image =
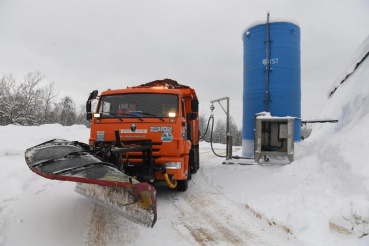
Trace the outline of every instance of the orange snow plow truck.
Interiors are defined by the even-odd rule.
[[[192,174],[196,173],[199,168],[199,140],[198,101],[195,91],[190,87],[178,84],[175,80],[164,79],[124,89],[103,91],[99,97],[97,91],[91,92],[86,105],[87,119],[91,121],[90,137],[88,144],[57,139],[52,140],[28,149],[25,154],[26,162],[31,170],[46,178],[77,182],[75,191],[90,198],[104,206],[139,224],[149,227],[153,227],[157,219],[156,208],[156,190],[152,185],[159,181],[165,181],[169,187],[181,191],[186,191]],[[97,106],[95,112],[90,112],[93,99],[98,99]]]

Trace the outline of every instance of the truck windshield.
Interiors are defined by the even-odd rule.
[[[110,95],[102,96],[100,100],[98,113],[100,113],[102,118],[164,118],[168,117],[168,113],[171,112],[178,114],[178,96],[173,94],[139,93],[133,94],[122,94]]]

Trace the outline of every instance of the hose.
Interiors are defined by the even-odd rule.
[[[167,182],[168,186],[173,189],[177,187],[177,182],[175,179],[174,183],[171,182],[169,178],[167,173],[163,174],[164,177],[166,182]]]
[[[210,135],[211,133],[210,138],[210,142],[212,151],[216,156],[224,158],[224,157],[228,157],[226,156],[222,156],[218,154],[214,151],[213,147],[212,143],[213,145],[212,137],[213,133],[214,121],[214,116],[212,115],[209,117],[208,124],[206,131],[204,135],[201,139],[205,137],[207,132],[210,121],[211,119],[212,121],[212,125]],[[247,157],[233,156],[232,157],[232,158],[237,159],[255,159],[253,158]]]
[[[207,134],[208,129],[211,117],[212,119],[213,117],[214,116],[210,116],[207,124],[206,130],[203,136],[199,138],[201,139],[199,140],[202,140]]]
[[[227,156],[223,156],[219,155],[214,151],[212,143],[213,128],[214,126],[214,118],[215,117],[211,116],[210,115],[209,122],[211,117],[212,121],[212,126],[210,134],[211,134],[210,137],[210,142],[212,151],[215,155],[219,157],[223,157],[223,158]]]

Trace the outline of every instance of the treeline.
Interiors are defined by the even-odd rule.
[[[41,86],[41,82],[45,77],[39,72],[30,72],[20,80],[11,75],[2,75],[0,82],[0,125],[7,125],[12,124],[25,126],[58,123],[64,126],[69,126],[75,124],[83,124],[90,128],[90,122],[86,120],[86,116],[85,105],[76,106],[75,102],[68,95],[62,98],[58,98],[58,91],[53,82],[45,86]],[[226,122],[222,120],[215,121],[212,142],[226,144]],[[230,133],[233,138],[233,145],[238,146],[242,145],[242,130],[238,128],[231,116],[230,121]],[[209,116],[204,112],[200,112],[199,121],[201,136],[205,134]],[[208,132],[203,141],[210,141],[211,122],[210,123]]]
[[[219,143],[226,144],[226,121],[222,120],[216,120],[214,123],[212,139],[213,144],[214,143]],[[230,134],[232,137],[233,142],[233,146],[241,146],[242,144],[242,129],[238,129],[238,128],[232,116],[230,118],[229,128]],[[205,112],[201,112],[199,116],[199,121],[200,131],[201,137],[205,135],[206,130],[209,119],[209,117]],[[212,125],[212,121],[210,121],[207,133],[203,140],[204,141],[210,142],[211,130]]]
[[[11,124],[28,126],[26,125],[37,125],[55,123],[60,123],[61,125],[68,126],[75,124],[83,124],[89,127],[89,121],[86,120],[86,115],[85,106],[83,105],[77,108],[73,100],[68,96],[60,99],[57,97],[58,91],[53,82],[43,87],[40,83],[45,77],[39,72],[30,72],[23,78],[19,80],[12,75],[2,75],[0,82],[0,125],[6,125]]]

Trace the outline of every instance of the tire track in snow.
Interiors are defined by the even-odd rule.
[[[213,161],[205,161],[213,159],[213,154],[209,153],[202,157],[201,168],[197,174],[193,175],[189,190],[181,195],[181,199],[173,202],[174,206],[181,212],[182,216],[178,221],[173,223],[172,226],[176,231],[181,231],[182,236],[188,241],[188,236],[192,237],[191,243],[202,245],[219,245],[217,244],[227,245],[288,245],[288,241],[274,237],[264,230],[264,228],[258,225],[250,215],[244,210],[224,196],[216,189],[204,179],[205,173]]]
[[[138,231],[128,229],[130,222],[128,224],[126,219],[105,208],[105,207],[98,204],[95,204],[91,213],[90,223],[87,234],[87,239],[85,245],[92,246],[118,245],[129,245],[133,244],[134,238],[138,235]],[[129,231],[131,233],[121,233]]]
[[[90,224],[88,229],[86,245],[144,245],[150,243],[164,245],[273,245],[290,245],[286,238],[279,238],[255,222],[255,218],[250,215],[245,209],[227,198],[205,178],[216,170],[214,163],[221,163],[222,159],[215,157],[209,149],[200,149],[201,157],[200,169],[193,177],[186,192],[180,193],[170,189],[162,184],[157,184],[158,198],[158,221],[153,229],[141,227],[119,216],[102,206],[95,205],[91,214]],[[216,149],[217,153],[224,155],[224,149]]]

